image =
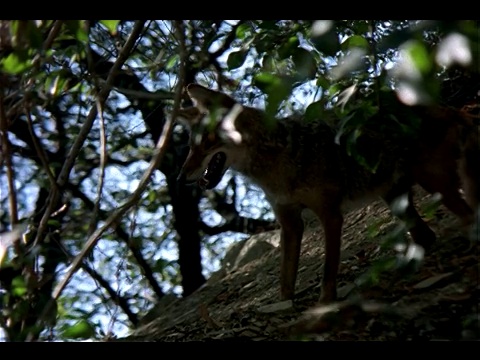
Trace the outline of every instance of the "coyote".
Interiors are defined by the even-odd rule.
[[[470,181],[468,191],[469,206],[461,195],[457,161],[465,149],[462,145],[469,143],[462,140],[464,125],[457,125],[456,118],[462,118],[463,123],[469,122],[452,110],[418,109],[417,113],[424,118],[414,141],[405,141],[373,126],[365,127],[357,143],[378,156],[375,170],[361,164],[351,156],[343,136],[338,142],[336,129],[324,121],[305,121],[298,117],[288,117],[272,121],[264,111],[251,107],[243,106],[226,94],[190,83],[185,89],[196,106],[181,109],[176,119],[190,130],[190,151],[178,177],[179,181],[198,184],[202,189],[212,189],[218,184],[229,167],[245,175],[262,188],[281,227],[280,293],[282,300],[293,299],[304,227],[301,215],[303,208],[309,208],[319,217],[325,234],[325,262],[320,301],[326,303],[336,300],[336,280],[339,264],[343,213],[381,196],[389,206],[393,213],[406,223],[413,240],[426,248],[435,241],[435,234],[423,221],[413,205],[411,188],[416,182],[431,193],[440,193],[446,206],[459,217],[465,226],[471,225],[475,216],[472,207],[478,205],[478,192],[473,185],[479,181]],[[398,199],[402,199],[403,210],[399,212]],[[477,143],[476,156],[480,152]]]

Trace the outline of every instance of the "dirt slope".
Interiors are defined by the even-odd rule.
[[[429,223],[438,235],[437,243],[420,262],[408,261],[390,246],[380,246],[398,225],[383,204],[379,202],[349,214],[345,220],[341,268],[338,281],[340,302],[327,307],[315,307],[319,294],[323,260],[323,233],[314,221],[307,229],[304,236],[297,287],[297,295],[293,303],[279,303],[279,249],[266,247],[263,256],[227,273],[223,271],[213,275],[206,285],[187,298],[159,305],[154,320],[133,331],[130,336],[119,341],[198,341],[323,340],[480,340],[480,244],[462,237],[455,219],[443,206],[432,207],[432,197],[419,192],[417,200],[419,206],[428,217]],[[273,244],[278,243],[278,231],[272,231],[267,234]],[[403,260],[406,265],[400,270],[393,270],[392,266]]]

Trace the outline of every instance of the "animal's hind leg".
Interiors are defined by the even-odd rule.
[[[468,227],[474,222],[474,212],[472,209],[462,197],[459,190],[460,188],[460,179],[456,170],[456,166],[452,163],[451,166],[447,166],[440,172],[430,173],[426,170],[422,175],[417,176],[417,183],[430,193],[440,193],[442,196],[442,201],[447,208],[460,218],[463,226]]]
[[[341,240],[342,234],[343,216],[340,207],[340,201],[327,200],[327,196],[325,196],[324,201],[311,207],[321,221],[323,227],[325,238],[325,255],[324,272],[322,280],[321,295],[318,303],[325,304],[335,301],[337,296],[337,276],[340,262]]]
[[[409,232],[415,243],[420,245],[427,249],[436,241],[436,235],[424,221],[418,213],[414,205],[411,186],[406,183],[400,183],[396,185],[383,197],[389,206],[393,214],[405,223]]]

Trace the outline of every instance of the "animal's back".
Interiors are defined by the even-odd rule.
[[[399,141],[398,135],[380,131],[375,123],[363,126],[356,134],[346,134],[338,138],[336,136],[338,129],[321,120],[307,121],[301,117],[290,117],[280,119],[273,130],[262,129],[263,132],[270,131],[270,136],[261,135],[261,139],[254,141],[249,149],[252,157],[251,167],[246,173],[254,179],[273,196],[285,198],[286,202],[290,200],[294,201],[305,202],[304,197],[311,198],[308,194],[317,191],[338,191],[344,203],[352,203],[384,194],[398,178],[406,175],[412,152],[406,147],[407,141]],[[347,136],[356,136],[355,141],[349,140]]]

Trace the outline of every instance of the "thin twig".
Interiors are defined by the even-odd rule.
[[[81,267],[94,281],[98,282],[99,286],[103,287],[110,297],[113,302],[120,307],[127,316],[132,324],[135,326],[138,324],[138,319],[137,315],[132,312],[129,306],[128,299],[120,295],[118,291],[115,291],[105,279],[93,269],[84,263],[82,263]]]
[[[56,189],[57,185],[55,177],[50,168],[44,148],[42,147],[38,138],[33,128],[33,125],[31,117],[30,110],[28,104],[25,110],[25,114],[27,119],[27,124],[36,153],[35,155],[39,157],[41,163],[46,172],[50,182],[51,187]]]
[[[91,109],[85,120],[81,129],[67,156],[62,168],[57,179],[57,188],[52,189],[46,209],[39,224],[34,244],[38,244],[46,229],[49,218],[60,197],[60,191],[57,189],[62,189],[67,182],[75,161],[89,133],[97,115],[97,107],[95,104]],[[120,52],[118,57],[110,70],[107,80],[105,85],[99,93],[97,98],[99,103],[103,106],[113,86],[115,77],[128,57],[144,27],[144,21],[137,21],[134,26],[130,35]]]
[[[94,231],[97,225],[98,221],[98,213],[100,208],[100,204],[102,196],[105,176],[105,171],[107,159],[106,137],[105,130],[105,124],[103,114],[103,110],[101,104],[97,99],[97,111],[99,115],[100,129],[100,170],[98,186],[96,199],[94,205],[91,221],[89,226],[88,235],[91,235]]]

